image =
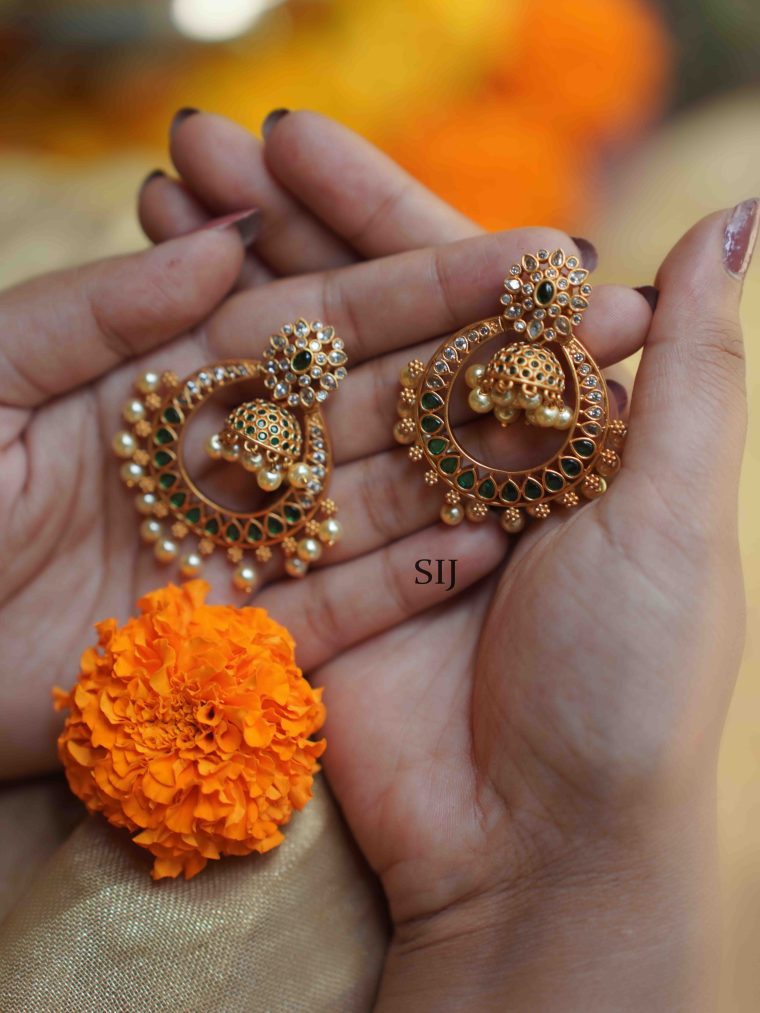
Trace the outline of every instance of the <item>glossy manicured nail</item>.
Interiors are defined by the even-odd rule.
[[[598,264],[598,254],[594,245],[587,239],[580,237],[571,237],[577,248],[581,257],[583,267],[590,271],[594,271]]]
[[[274,128],[283,118],[289,114],[290,110],[284,107],[275,109],[268,114],[263,121],[261,130],[264,141],[268,138]]]
[[[176,112],[171,122],[169,131],[170,137],[174,136],[178,128],[190,117],[199,113],[199,109],[192,107],[183,107]]]
[[[610,394],[614,397],[620,414],[624,414],[628,404],[628,394],[626,389],[622,384],[615,380],[609,378],[607,385]]]
[[[165,177],[166,173],[160,169],[154,169],[143,179],[138,192],[142,192],[149,183],[158,178]]]
[[[236,212],[222,217],[213,219],[200,227],[197,231],[216,230],[220,231],[234,227],[238,232],[244,247],[248,247],[252,243],[259,231],[261,224],[261,212],[257,209],[250,209]]]
[[[722,255],[725,268],[732,277],[740,280],[744,277],[751,261],[758,233],[758,209],[760,205],[758,198],[752,198],[739,203],[730,213],[724,230]]]
[[[644,286],[639,286],[634,289],[643,296],[649,305],[653,313],[656,309],[659,297],[659,291],[654,285],[642,285]]]

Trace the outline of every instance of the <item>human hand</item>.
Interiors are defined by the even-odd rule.
[[[750,242],[753,225],[746,206],[734,221],[719,213],[698,224],[672,251],[659,274],[660,301],[653,322],[636,296],[613,289],[597,288],[581,337],[598,360],[608,365],[644,341],[644,355],[636,386],[623,469],[606,496],[570,516],[535,525],[518,539],[505,566],[435,610],[404,620],[406,606],[398,607],[398,626],[334,657],[312,643],[328,614],[336,643],[383,592],[372,588],[363,602],[325,599],[329,570],[308,578],[324,613],[300,635],[300,647],[329,704],[327,774],[354,833],[385,889],[396,930],[379,1003],[393,1009],[492,1008],[695,1009],[708,1000],[714,953],[714,778],[720,732],[741,650],[744,606],[734,518],[745,414],[738,304],[743,267],[739,239]],[[300,113],[279,125],[268,141],[267,165],[301,165],[304,178],[288,177],[295,197],[321,192],[312,175],[321,124]],[[426,530],[423,555],[471,560],[484,529],[438,533]],[[403,492],[399,512],[411,513],[424,498],[431,520],[439,498],[424,491],[397,451],[394,476]],[[479,309],[452,313],[447,332],[490,312],[510,252],[497,266]],[[625,340],[608,324],[619,298],[637,318]],[[388,369],[377,413],[391,427],[397,387]],[[414,553],[394,543],[409,580],[403,594],[426,593],[412,587]],[[268,589],[260,600],[285,616],[285,589]],[[396,358],[427,357],[434,346],[429,342]],[[534,233],[518,249],[552,244]],[[405,574],[397,562],[388,571],[388,584]],[[193,123],[201,149],[205,116]],[[326,214],[341,204],[337,191],[326,203]],[[483,275],[473,272],[469,284],[479,289]],[[730,275],[722,261],[728,242]]]

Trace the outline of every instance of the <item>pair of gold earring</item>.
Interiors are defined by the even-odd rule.
[[[126,427],[114,435],[113,450],[122,461],[121,478],[135,492],[141,534],[161,564],[178,560],[183,577],[199,576],[205,559],[220,548],[234,565],[233,584],[249,594],[258,580],[252,558],[264,564],[279,547],[287,574],[300,578],[342,534],[335,503],[327,496],[333,455],[322,407],[347,374],[344,343],[327,324],[300,319],[271,336],[262,360],[245,358],[213,363],[180,380],[174,373],[144,372],[136,381],[136,394],[122,406]],[[440,518],[448,524],[485,521],[491,508],[501,512],[502,524],[511,534],[522,530],[526,517],[547,518],[555,504],[570,508],[604,494],[608,479],[618,471],[626,426],[611,418],[607,388],[600,370],[576,335],[591,292],[584,267],[561,250],[538,250],[510,268],[498,315],[468,326],[445,339],[427,364],[415,359],[402,370],[395,438],[409,447],[409,457],[426,464],[425,482],[446,487]],[[249,512],[227,508],[206,495],[189,475],[183,452],[189,420],[218,391],[245,383],[263,386],[262,394],[239,404],[228,414],[223,428],[208,439],[207,455],[246,470],[269,498],[264,506]],[[492,466],[475,458],[462,444],[451,419],[452,395],[463,372],[470,408],[482,416],[491,412],[502,427],[523,420],[527,425],[567,432],[561,447],[541,464],[521,471]],[[500,345],[487,362],[474,362],[493,341]],[[193,537],[197,547],[183,553],[181,543]],[[574,393],[570,403],[564,398],[570,384]]]

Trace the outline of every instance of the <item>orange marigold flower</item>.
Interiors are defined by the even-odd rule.
[[[69,693],[55,690],[56,708],[70,710],[57,744],[70,787],[92,812],[102,812],[111,824],[133,831],[134,841],[155,855],[152,878],[195,876],[211,858],[268,851],[284,840],[280,828],[310,799],[313,780],[326,741],[309,739],[325,722],[320,689],[312,689],[295,662],[293,637],[261,608],[238,608],[204,604],[209,585],[197,580],[151,592],[138,602],[140,614],[120,628],[113,618],[98,624],[99,646],[85,650],[77,683]]]

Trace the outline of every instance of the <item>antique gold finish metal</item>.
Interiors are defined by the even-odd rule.
[[[300,319],[272,336],[261,360],[244,358],[211,363],[180,381],[174,373],[145,372],[135,380],[135,393],[124,406],[122,416],[131,426],[114,435],[113,452],[122,460],[120,475],[127,488],[139,490],[135,505],[143,518],[140,530],[144,541],[153,545],[155,559],[162,564],[177,561],[183,577],[199,576],[205,559],[221,548],[235,567],[231,582],[239,590],[250,593],[258,580],[251,557],[263,564],[272,558],[274,548],[282,550],[286,573],[299,578],[342,534],[334,502],[325,497],[332,468],[332,454],[322,406],[347,373],[345,347],[329,325]],[[244,470],[271,498],[259,509],[248,512],[228,509],[207,496],[187,470],[184,452],[187,427],[198,410],[219,390],[258,380],[264,389],[262,396],[245,401],[229,412],[221,432],[211,435],[206,448],[210,458]],[[183,540],[196,539],[184,552]]]
[[[606,492],[608,480],[618,471],[627,428],[622,421],[611,419],[607,388],[600,369],[576,335],[592,289],[577,257],[558,251],[539,250],[512,266],[505,280],[501,314],[463,328],[443,341],[427,364],[415,359],[402,370],[395,438],[407,447],[411,460],[424,462],[427,485],[441,484],[445,492],[440,518],[448,525],[482,521],[489,507],[500,511],[502,525],[510,534],[523,530],[527,516],[545,519],[557,505],[572,509],[584,498],[593,500]],[[449,417],[452,391],[461,374],[469,390],[469,406],[480,415],[492,414],[505,427],[522,420],[524,424],[568,432],[562,446],[545,462],[523,470],[502,469],[476,459],[461,445]],[[479,349],[492,342],[500,343],[485,365],[471,361]],[[566,393],[572,392],[572,405],[566,401]]]

